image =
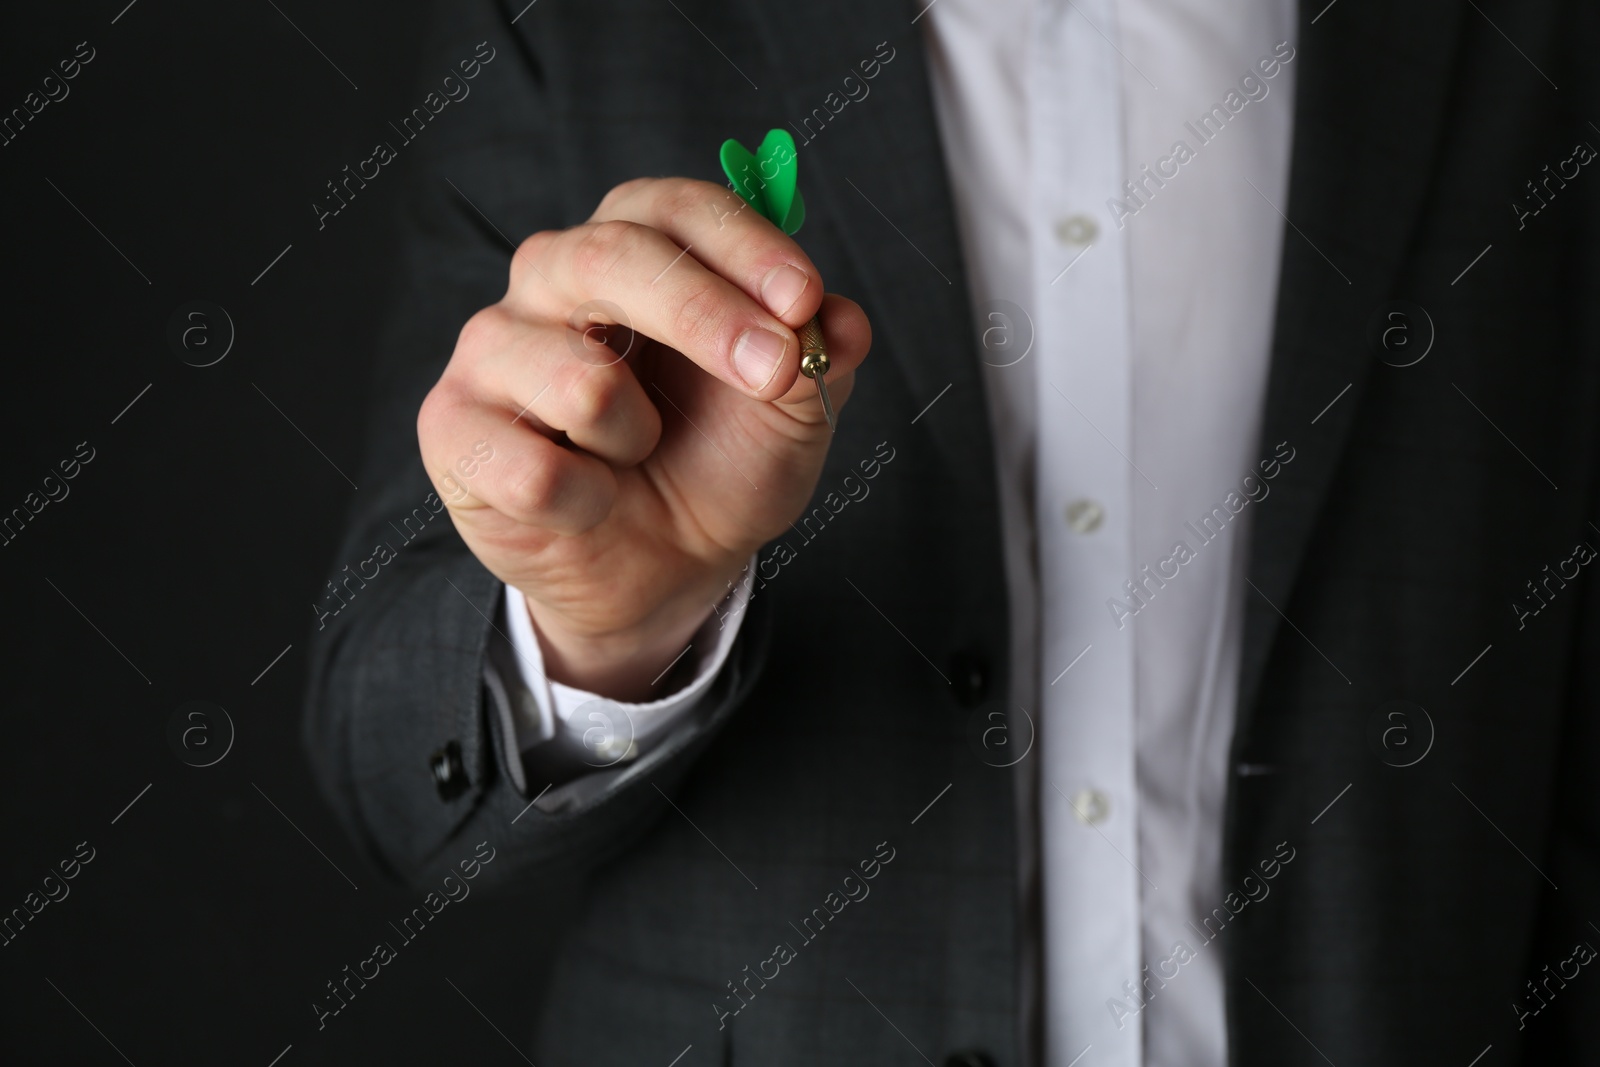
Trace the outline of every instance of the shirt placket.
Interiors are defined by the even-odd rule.
[[[1139,983],[1141,878],[1138,861],[1133,628],[1117,629],[1104,601],[1131,575],[1132,507],[1131,347],[1126,243],[1103,207],[1122,185],[1121,102],[1114,0],[1041,0],[1028,73],[1033,295],[1038,341],[1036,524],[1040,581],[1040,836],[1045,968],[1043,995],[1046,1063],[1064,1067],[1093,1045],[1093,1064],[1138,1067],[1143,1056],[1139,1019],[1112,1011],[1108,999],[1132,1004],[1123,983]]]

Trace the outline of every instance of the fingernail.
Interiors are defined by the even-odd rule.
[[[742,334],[737,341],[733,354],[734,368],[739,376],[753,392],[760,392],[773,378],[786,352],[787,341],[777,334],[763,329],[751,329]]]
[[[761,290],[763,302],[771,313],[781,318],[791,309],[804,293],[809,284],[809,278],[805,272],[789,264],[783,264],[769,271],[762,283]]]

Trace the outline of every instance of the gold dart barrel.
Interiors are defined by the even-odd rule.
[[[802,374],[816,382],[825,416],[831,431],[836,431],[836,416],[823,378],[830,368],[830,362],[826,349],[819,317],[814,315],[798,332],[801,351],[800,369]]]
[[[830,366],[830,361],[825,346],[819,316],[813,316],[798,332],[801,350],[801,372],[810,379],[826,374]]]

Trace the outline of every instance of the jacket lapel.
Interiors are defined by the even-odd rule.
[[[899,362],[916,411],[946,393],[927,415],[928,435],[945,456],[962,497],[977,506],[994,499],[992,447],[957,232],[933,105],[915,4],[810,0],[800,4],[750,4],[779,85],[760,89],[781,93],[781,113],[771,115],[771,125],[787,125],[800,150],[800,182],[812,226],[825,225],[833,232],[868,291],[856,295],[871,314],[875,335]],[[874,79],[863,78],[860,63],[871,60],[881,67]],[[845,76],[864,97],[846,103]]]
[[[1298,454],[1268,505],[1256,515],[1248,573],[1257,591],[1248,590],[1234,755],[1242,760],[1269,652],[1281,628],[1280,609],[1293,617],[1292,590],[1359,407],[1373,357],[1367,349],[1366,324],[1384,302],[1408,295],[1393,290],[1405,250],[1413,236],[1438,149],[1459,27],[1459,4],[1436,0],[1396,6],[1301,0],[1294,138],[1287,214],[1272,355],[1263,420],[1263,449],[1287,440]]]

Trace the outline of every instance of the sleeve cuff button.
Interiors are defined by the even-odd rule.
[[[464,767],[459,741],[451,740],[432,754],[429,760],[429,766],[441,801],[450,802],[461,796],[471,786]]]

